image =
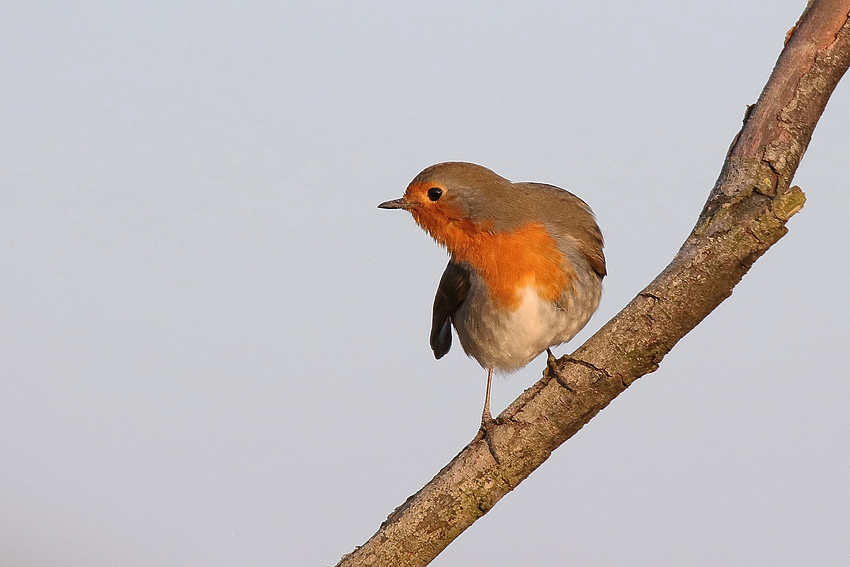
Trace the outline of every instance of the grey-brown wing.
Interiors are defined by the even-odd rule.
[[[450,261],[447,266],[441,278],[434,301],[433,310],[432,326],[430,336],[430,344],[436,359],[440,359],[450,350],[452,341],[451,328],[451,317],[461,305],[468,294],[470,283],[470,276],[468,270],[461,265]]]
[[[522,212],[530,219],[544,219],[548,229],[561,235],[572,237],[580,252],[585,256],[591,269],[602,279],[607,273],[603,248],[604,242],[602,233],[589,206],[574,194],[555,186],[538,183],[514,183],[515,187],[530,197],[525,199],[526,209]]]

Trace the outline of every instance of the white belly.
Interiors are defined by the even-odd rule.
[[[546,349],[567,342],[584,326],[598,305],[599,293],[593,297],[577,297],[572,293],[563,307],[540,297],[534,287],[527,287],[520,292],[521,304],[513,311],[496,310],[485,289],[473,281],[469,296],[452,319],[465,352],[479,362],[483,367],[505,372],[515,371],[524,366]]]

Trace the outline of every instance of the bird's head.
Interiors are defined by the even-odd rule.
[[[416,222],[440,244],[446,247],[452,252],[461,247],[476,233],[494,231],[503,219],[510,217],[510,202],[513,191],[511,182],[482,166],[464,162],[446,162],[430,166],[417,175],[409,185],[403,197],[382,203],[378,207],[384,209],[401,209],[409,211]]]

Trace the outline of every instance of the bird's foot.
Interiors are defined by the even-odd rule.
[[[480,428],[479,433],[480,437],[486,442],[489,451],[497,464],[501,464],[500,458],[498,456],[493,441],[493,432],[498,423],[497,419],[492,418],[489,412],[485,412],[482,416],[481,428]]]
[[[544,372],[545,376],[553,377],[562,387],[571,392],[574,392],[573,388],[568,384],[562,380],[558,373],[557,363],[558,361],[548,347],[547,350],[547,367]],[[565,356],[564,358],[571,361],[571,357]]]

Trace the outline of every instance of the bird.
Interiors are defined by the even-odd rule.
[[[512,182],[481,165],[465,162],[444,162],[427,167],[412,180],[402,197],[381,203],[378,208],[410,211],[415,222],[449,253],[450,259],[440,279],[433,305],[430,345],[437,360],[451,350],[453,325],[464,351],[487,371],[487,385],[482,420],[482,430],[494,423],[489,407],[493,372],[509,374],[525,366],[545,350],[551,359],[551,348],[571,340],[587,323],[599,305],[606,268],[603,237],[590,206],[569,191],[544,183]]]

